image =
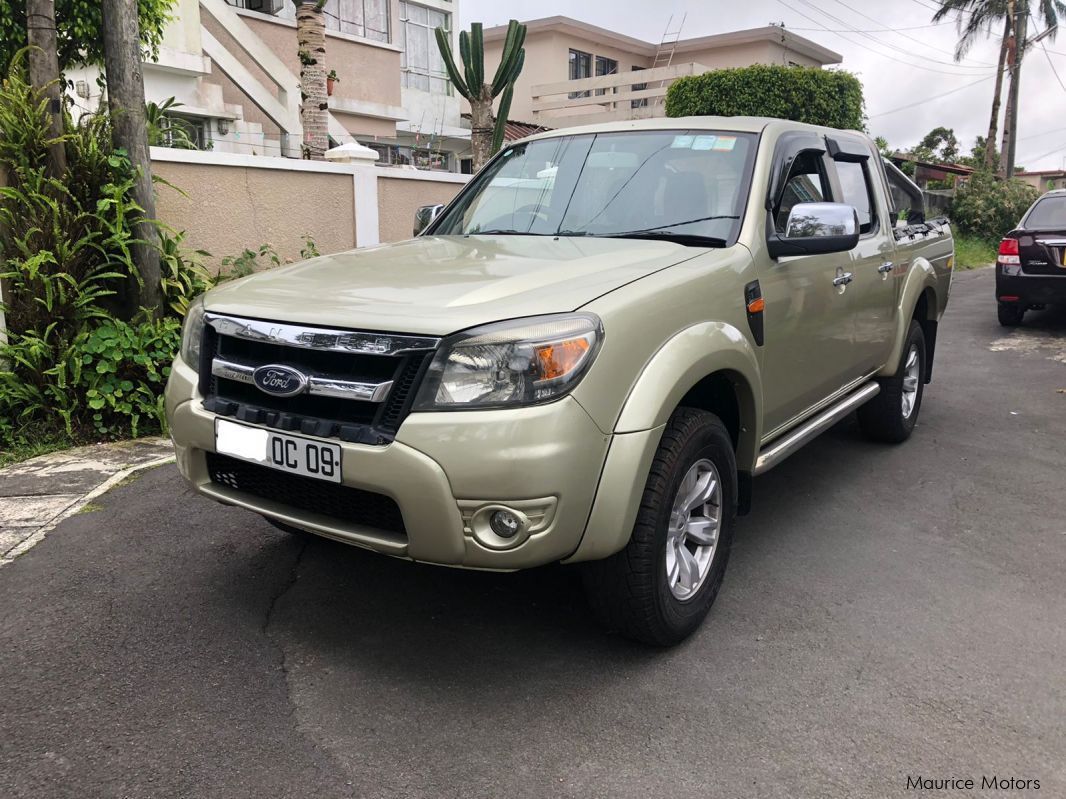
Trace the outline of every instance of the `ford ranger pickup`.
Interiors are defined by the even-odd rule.
[[[954,243],[947,223],[925,219],[921,192],[859,133],[762,118],[696,117],[633,121],[547,132],[508,144],[446,205],[418,209],[415,238],[398,243],[324,256],[220,285],[192,305],[167,389],[166,407],[181,473],[199,494],[256,512],[283,530],[315,534],[412,561],[476,569],[515,570],[556,562],[580,564],[590,604],[606,625],[642,642],[675,644],[699,627],[722,584],[737,517],[750,505],[752,481],[852,411],[866,435],[880,442],[902,443],[915,429],[951,282]]]

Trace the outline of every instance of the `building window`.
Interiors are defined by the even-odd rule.
[[[591,77],[592,56],[588,53],[583,52],[571,49],[569,52],[569,80],[577,80]],[[588,91],[572,92],[567,95],[571,99],[590,96]]]
[[[631,99],[631,108],[640,108],[647,107],[648,103],[648,98]],[[645,81],[644,83],[632,84],[630,89],[633,91],[643,91],[648,88],[648,84]],[[641,71],[645,69],[645,67],[639,66],[633,66],[631,71]]]
[[[616,74],[618,71],[618,63],[616,60],[607,58],[602,56],[596,56],[595,61],[595,76],[600,76]],[[597,96],[609,93],[614,93],[615,89],[597,89],[595,92]]]
[[[349,34],[381,42],[389,42],[389,0],[325,0],[322,8],[325,18],[325,26],[327,30]],[[295,18],[295,6],[293,0],[224,0],[232,6],[288,19]]]
[[[434,9],[401,0],[400,5],[400,16],[403,53],[401,57],[402,83],[404,87],[441,94],[449,94],[451,89],[443,61],[437,46],[434,31],[439,26],[450,32],[450,14]]]
[[[326,0],[323,8],[327,30],[333,30],[362,37],[381,42],[389,42],[389,0]]]

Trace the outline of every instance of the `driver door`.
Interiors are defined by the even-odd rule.
[[[765,341],[763,349],[763,385],[766,435],[774,434],[843,387],[848,381],[850,357],[853,344],[853,327],[846,291],[833,282],[851,270],[852,258],[849,252],[781,257],[776,260],[766,259],[758,277],[765,302]],[[840,202],[834,194],[824,138],[811,133],[782,139],[775,154],[775,174],[783,176],[772,184],[777,188],[767,200],[767,234],[775,230],[783,234],[792,206],[801,202]]]

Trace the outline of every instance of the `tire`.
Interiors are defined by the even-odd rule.
[[[858,421],[863,432],[871,439],[888,443],[901,443],[909,438],[915,426],[920,409],[927,371],[925,337],[920,324],[912,319],[896,375],[878,380],[882,389],[879,394],[858,409]]]
[[[630,541],[623,550],[603,560],[584,564],[583,580],[589,603],[597,617],[609,628],[635,640],[660,647],[678,644],[699,627],[719,592],[731,548],[737,503],[736,461],[730,434],[717,416],[701,410],[681,408],[674,413],[665,428],[649,474]],[[693,506],[684,516],[673,512],[683,493],[697,502],[703,497],[708,501]],[[682,524],[687,518],[691,532],[683,532]],[[688,553],[688,558],[679,553],[682,546]]]
[[[999,324],[1006,327],[1013,327],[1021,324],[1026,310],[1025,306],[1018,303],[1011,303],[999,302],[997,308]]]

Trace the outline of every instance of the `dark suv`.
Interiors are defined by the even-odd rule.
[[[1030,207],[1017,227],[1002,239],[997,260],[996,277],[996,290],[999,322],[1005,326],[1015,326],[1021,323],[1026,310],[1051,304],[1066,303],[1066,190],[1055,190],[1045,194]]]

